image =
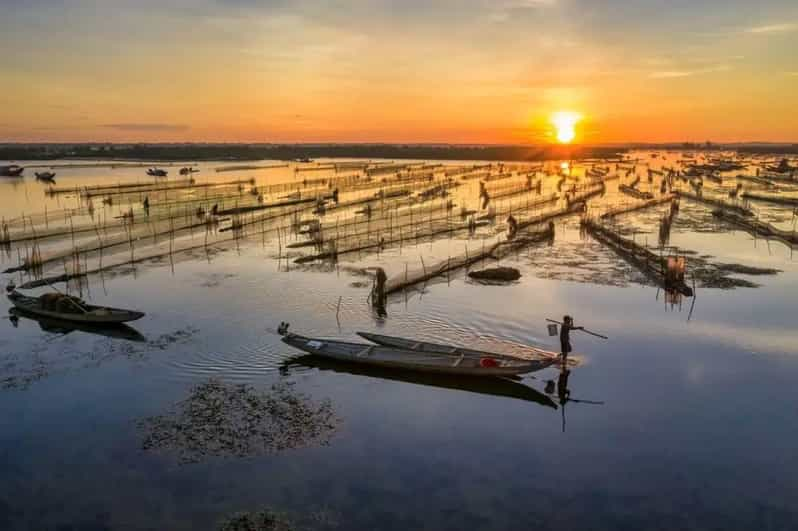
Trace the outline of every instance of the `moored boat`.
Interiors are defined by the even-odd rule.
[[[50,182],[54,182],[55,176],[57,175],[53,172],[49,172],[48,171],[44,172],[36,172],[35,175],[37,180]]]
[[[23,172],[25,168],[18,165],[7,165],[5,166],[0,166],[0,176],[9,177],[21,177]]]
[[[77,298],[59,294],[46,294],[39,297],[32,297],[24,295],[16,291],[12,291],[8,296],[11,303],[17,308],[33,315],[58,319],[69,322],[90,323],[98,325],[105,324],[118,324],[137,320],[144,316],[144,312],[91,305]]]
[[[355,343],[337,340],[312,338],[284,331],[282,341],[291,346],[308,353],[337,360],[387,368],[445,374],[454,374],[475,376],[505,377],[518,375],[539,370],[551,364],[555,360],[527,360],[484,352],[477,356],[478,351],[460,352],[450,352],[415,350],[391,347],[382,345]]]
[[[160,169],[156,167],[151,168],[147,169],[147,175],[153,176],[156,177],[165,177],[169,174],[166,170]]]

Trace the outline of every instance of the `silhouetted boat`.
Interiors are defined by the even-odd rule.
[[[23,172],[25,168],[17,165],[7,165],[5,166],[0,166],[0,176],[9,177],[21,177]]]
[[[768,172],[769,171],[777,173],[789,173],[793,171],[798,169],[797,167],[792,167],[789,163],[788,159],[782,159],[778,166],[769,166],[766,168]]]
[[[166,177],[168,173],[166,170],[155,168],[150,168],[147,170],[147,174],[151,176],[158,177]]]
[[[13,291],[7,296],[14,306],[33,315],[49,318],[53,318],[74,323],[89,323],[97,325],[119,324],[136,320],[144,316],[143,312],[115,308],[90,305],[78,299],[71,298],[64,303],[61,308],[51,309],[47,307],[43,298],[26,296],[16,291]]]
[[[539,370],[553,362],[549,359],[547,364],[539,360],[526,360],[485,352],[480,355],[475,355],[480,351],[458,352],[449,352],[414,350],[326,339],[311,338],[286,332],[281,341],[293,347],[311,354],[328,357],[333,359],[386,368],[418,371],[423,372],[478,376],[514,376]]]
[[[199,170],[192,167],[184,167],[179,170],[180,175],[188,175],[192,173],[196,173],[200,171]]]
[[[35,175],[37,180],[49,182],[54,182],[54,181],[56,174],[53,172],[36,172]]]
[[[54,318],[45,317],[31,313],[16,307],[9,308],[9,315],[18,318],[24,318],[37,322],[42,330],[49,333],[66,334],[76,331],[112,338],[138,342],[143,342],[147,340],[142,334],[133,328],[125,324],[107,325],[96,325],[89,323],[83,323]]]

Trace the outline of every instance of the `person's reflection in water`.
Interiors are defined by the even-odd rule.
[[[570,400],[571,391],[568,387],[568,381],[571,371],[567,368],[565,363],[563,363],[556,384],[556,391],[560,406],[561,406],[562,422],[562,431],[565,432],[565,406]],[[554,394],[555,390],[555,382],[552,380],[547,381],[544,391],[548,394]]]

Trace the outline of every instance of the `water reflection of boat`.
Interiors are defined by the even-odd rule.
[[[60,334],[67,334],[77,330],[86,333],[104,336],[111,338],[120,339],[137,342],[143,342],[147,340],[142,334],[130,326],[122,324],[101,326],[88,323],[80,323],[45,317],[30,313],[15,307],[9,309],[10,317],[13,323],[15,319],[24,318],[37,322],[42,330],[46,332]]]
[[[536,403],[557,410],[557,404],[548,396],[520,382],[506,378],[455,376],[440,374],[424,373],[416,371],[391,369],[364,365],[357,363],[334,360],[314,355],[304,355],[290,359],[282,368],[289,371],[292,366],[301,366],[386,380],[467,392],[491,396],[511,398]]]

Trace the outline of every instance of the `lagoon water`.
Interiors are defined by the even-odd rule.
[[[339,266],[298,266],[279,258],[278,242],[254,237],[207,252],[147,262],[93,276],[80,289],[90,302],[145,310],[147,317],[132,324],[145,340],[133,341],[79,331],[45,330],[34,319],[0,320],[0,529],[215,529],[228,514],[271,509],[307,529],[472,529],[643,530],[654,529],[793,530],[798,524],[798,395],[795,384],[798,374],[798,262],[786,246],[716,225],[699,226],[709,209],[683,201],[669,243],[688,252],[688,271],[694,258],[781,270],[774,275],[733,275],[759,286],[725,289],[697,286],[695,298],[672,301],[611,252],[581,232],[577,218],[558,220],[553,245],[533,246],[500,261],[521,271],[521,281],[499,286],[477,284],[460,271],[390,299],[385,317],[376,314],[367,302],[371,280],[355,269],[380,265],[393,272],[442,259],[470,244],[466,234],[341,258]],[[545,388],[560,372],[553,367],[526,377],[522,383],[482,384],[297,361],[299,353],[281,343],[275,329],[282,320],[302,334],[355,339],[359,329],[500,350],[524,343],[557,349],[544,320],[566,315],[611,338],[607,341],[574,333],[575,360],[568,380],[569,402]],[[205,455],[185,463],[178,450],[145,448],[149,418],[171,414],[200,386],[212,381],[268,392],[277,383],[313,403],[329,403],[337,420],[327,439],[249,455]],[[45,199],[44,187],[30,178],[0,182],[0,209],[4,218],[74,206],[76,198]],[[57,169],[59,187],[143,179],[143,168],[81,169]],[[658,215],[645,211],[619,218],[620,225],[637,228],[636,240],[656,243]],[[224,173],[224,180],[256,176],[258,184],[296,178],[291,168]],[[217,180],[211,169],[223,163],[202,164],[197,180]],[[19,263],[15,249],[0,260],[2,269]],[[1,299],[0,315],[7,316],[10,304]]]

